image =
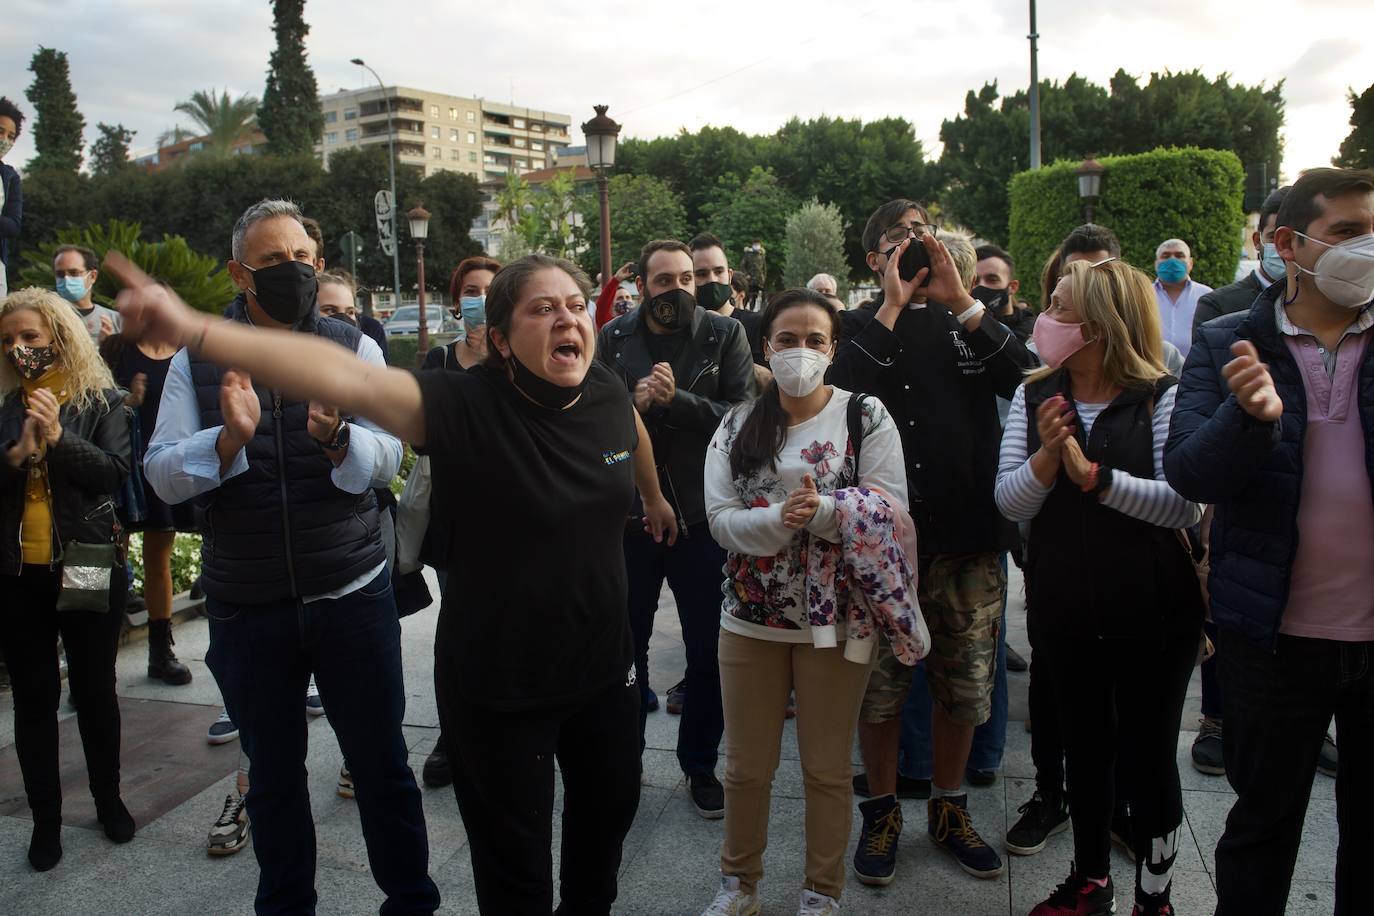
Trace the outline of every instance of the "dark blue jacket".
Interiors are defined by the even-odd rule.
[[[3,185],[4,193],[4,206],[0,213],[0,260],[6,265],[7,271],[11,269],[11,259],[17,247],[16,243],[22,229],[23,196],[20,176],[12,166],[0,162],[0,181]],[[16,277],[11,277],[9,283],[11,288],[15,287]]]
[[[1208,321],[1197,329],[1179,387],[1164,459],[1166,477],[1175,490],[1186,498],[1216,506],[1211,531],[1210,595],[1213,620],[1268,648],[1275,644],[1288,596],[1299,534],[1297,520],[1302,486],[1306,399],[1302,370],[1291,355],[1276,324],[1275,301],[1286,285],[1278,282],[1259,295],[1251,309]],[[1244,412],[1228,388],[1221,369],[1235,357],[1228,348],[1238,339],[1250,340],[1268,367],[1285,409],[1278,423],[1261,423]],[[1359,415],[1365,434],[1367,470],[1374,481],[1374,349],[1367,348],[1358,378]]]

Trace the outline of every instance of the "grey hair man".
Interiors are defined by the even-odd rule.
[[[1199,299],[1213,288],[1189,279],[1194,263],[1189,244],[1179,238],[1166,239],[1157,246],[1155,262],[1156,279],[1154,286],[1160,313],[1163,340],[1175,346],[1186,359],[1192,340],[1193,318]]]

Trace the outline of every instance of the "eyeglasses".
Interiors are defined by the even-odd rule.
[[[938,228],[932,224],[916,223],[910,226],[897,225],[890,227],[883,232],[883,238],[891,244],[898,245],[910,236],[919,239],[928,234],[934,234]]]

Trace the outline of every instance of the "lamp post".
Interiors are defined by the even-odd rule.
[[[596,116],[581,126],[586,140],[588,165],[596,172],[600,199],[600,236],[602,284],[609,282],[612,275],[610,222],[608,187],[609,171],[614,167],[617,139],[621,126],[606,115],[607,105],[594,105]]]
[[[399,248],[395,243],[398,238],[397,230],[396,209],[399,201],[396,195],[396,179],[395,166],[396,158],[394,142],[393,111],[390,98],[387,94],[385,85],[376,71],[359,58],[353,58],[350,62],[367,70],[377,81],[382,91],[387,113],[388,152],[390,175],[390,189],[392,200],[392,212],[391,219],[393,246],[392,254],[393,264],[394,296],[393,308],[399,308],[401,299],[401,289],[399,269]]]
[[[1030,117],[1030,139],[1029,166],[1032,170],[1041,168],[1040,106],[1038,78],[1038,40],[1039,36],[1036,25],[1036,0],[1029,0],[1030,26],[1028,37],[1030,44],[1030,80],[1029,95]]]
[[[425,293],[425,280],[424,243],[427,237],[429,220],[432,215],[420,205],[407,212],[411,235],[416,244],[419,316],[416,366],[421,366],[429,348],[428,321]]]
[[[1092,223],[1094,216],[1094,206],[1100,197],[1101,181],[1106,169],[1093,158],[1087,158],[1076,171],[1078,183],[1078,195],[1084,206],[1085,222]]]

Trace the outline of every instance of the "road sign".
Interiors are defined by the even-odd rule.
[[[388,256],[394,256],[396,250],[395,245],[394,219],[395,209],[394,200],[390,191],[385,189],[378,192],[373,200],[376,214],[379,239],[381,247]]]
[[[353,259],[361,255],[364,242],[363,238],[355,232],[350,230],[341,237],[340,242],[340,248],[343,255],[348,258]]]

